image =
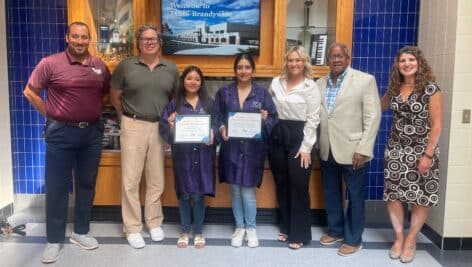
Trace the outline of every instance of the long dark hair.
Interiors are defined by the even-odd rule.
[[[429,64],[422,52],[418,47],[414,46],[406,46],[399,50],[394,60],[387,89],[387,94],[391,97],[398,95],[402,84],[404,82],[404,78],[399,69],[399,63],[400,57],[404,54],[408,54],[412,55],[416,58],[418,66],[417,67],[417,71],[415,74],[415,84],[414,91],[422,90],[431,83],[435,83],[435,77]]]
[[[190,72],[194,71],[199,75],[201,80],[201,84],[199,89],[197,93],[200,101],[206,113],[210,114],[212,105],[207,90],[203,74],[199,67],[192,65],[190,65],[185,68],[180,77],[181,82],[176,97],[176,112],[180,113],[185,102],[186,96],[186,91],[184,85],[184,81],[186,77]]]
[[[236,73],[238,65],[240,61],[245,59],[248,61],[252,68],[252,72],[256,71],[255,70],[255,62],[251,54],[247,53],[239,53],[235,56],[233,68],[235,74],[237,74]],[[236,75],[235,76],[234,78],[237,83],[237,79]]]

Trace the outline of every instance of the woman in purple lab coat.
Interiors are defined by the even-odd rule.
[[[237,55],[234,62],[234,69],[236,81],[220,88],[215,97],[215,102],[213,110],[214,128],[218,128],[222,140],[219,155],[219,177],[221,182],[232,184],[232,207],[235,220],[236,228],[231,241],[232,246],[237,247],[241,246],[245,235],[247,235],[248,247],[258,247],[258,239],[256,233],[256,214],[257,210],[255,192],[255,188],[261,185],[267,148],[266,142],[277,119],[276,107],[266,89],[252,81],[252,76],[255,69],[255,63],[249,54],[242,53]],[[229,138],[227,132],[228,112],[240,112],[261,113],[262,123],[262,139]]]
[[[202,235],[202,228],[205,212],[204,195],[214,196],[215,192],[215,162],[216,150],[213,141],[213,130],[211,130],[211,134],[209,142],[205,144],[194,143],[176,144],[173,143],[174,133],[174,122],[177,114],[185,115],[194,114],[211,114],[211,109],[213,105],[213,100],[209,97],[205,86],[203,74],[199,68],[195,66],[188,66],[183,72],[181,76],[181,85],[177,93],[176,98],[169,102],[165,108],[159,124],[159,130],[162,137],[168,144],[172,144],[172,153],[175,189],[179,202],[179,209],[182,227],[182,232],[177,242],[178,248],[184,248],[188,246],[190,233],[192,229],[192,216],[193,218],[193,224],[194,244],[196,248],[203,248],[205,245],[205,240]]]

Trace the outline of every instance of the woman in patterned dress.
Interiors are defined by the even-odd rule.
[[[437,205],[438,201],[439,173],[439,154],[438,143],[441,130],[442,108],[442,95],[435,83],[435,78],[429,65],[418,47],[406,46],[398,52],[393,65],[389,83],[386,94],[382,98],[382,110],[392,109],[393,119],[390,134],[384,156],[384,175],[385,179],[383,200],[387,201],[388,211],[396,237],[389,254],[390,258],[397,259],[404,263],[413,261],[416,247],[416,236],[423,226],[428,214],[429,207]],[[403,231],[404,221],[403,203],[411,204],[411,217],[410,228],[405,238]]]

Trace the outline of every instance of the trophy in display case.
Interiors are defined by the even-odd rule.
[[[100,58],[107,63],[117,63],[123,59],[133,54],[133,47],[134,41],[133,37],[134,33],[133,28],[133,0],[89,0],[89,5],[91,9],[97,32],[97,51]]]

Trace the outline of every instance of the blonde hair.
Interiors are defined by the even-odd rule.
[[[297,45],[290,48],[289,48],[284,57],[284,63],[282,72],[281,77],[285,79],[289,78],[288,63],[288,56],[293,52],[297,52],[300,57],[300,58],[304,60],[304,75],[305,77],[310,79],[313,77],[312,72],[312,70],[311,59],[303,46]]]

